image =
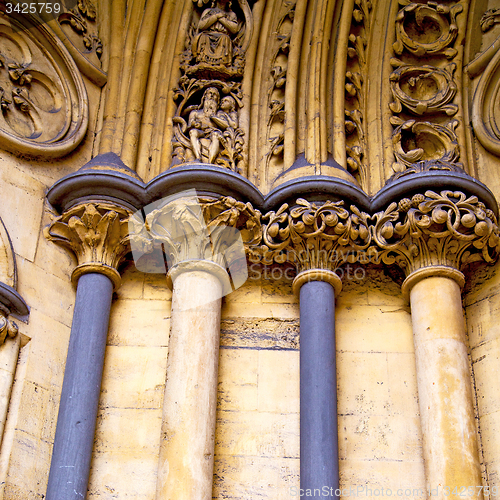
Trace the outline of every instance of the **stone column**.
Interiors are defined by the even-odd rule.
[[[300,486],[302,490],[319,490],[324,498],[338,498],[334,491],[339,490],[337,393],[335,333],[335,294],[340,293],[342,287],[341,278],[334,272],[343,262],[352,262],[357,259],[357,252],[369,247],[368,215],[351,206],[351,211],[346,210],[341,202],[310,203],[304,200],[297,200],[296,206],[290,210],[286,204],[277,211],[268,213],[269,223],[264,229],[264,239],[267,249],[263,259],[266,263],[289,261],[295,263],[298,273],[293,284],[294,292],[300,296]]]
[[[76,299],[58,417],[46,498],[50,500],[79,500],[86,498],[102,375],[111,303],[113,289],[120,285],[120,277],[117,268],[122,257],[128,250],[129,231],[128,226],[130,211],[113,203],[89,203],[78,205],[64,212],[44,232],[48,239],[63,245],[75,253],[78,263],[72,274],[72,280],[77,288]]]
[[[466,340],[464,316],[462,310],[461,291],[465,279],[460,269],[467,263],[480,260],[491,261],[499,249],[498,227],[494,213],[474,196],[468,198],[463,192],[443,191],[439,194],[427,190],[426,195],[418,194],[390,205],[388,209],[375,215],[374,238],[382,251],[378,259],[388,263],[396,262],[405,270],[407,277],[403,284],[403,293],[410,299],[416,360],[418,390],[423,440],[423,453],[428,497],[434,500],[469,497],[482,498],[478,486],[482,486]]]
[[[218,375],[221,298],[232,290],[227,268],[235,288],[245,282],[247,275],[244,243],[255,242],[260,236],[260,214],[247,205],[230,198],[215,199],[199,198],[195,194],[167,200],[147,216],[147,225],[154,240],[161,245],[169,267],[168,280],[173,285],[171,327],[168,349],[167,371],[159,458],[156,500],[208,500],[212,498]],[[244,271],[244,276],[234,267],[238,262]]]

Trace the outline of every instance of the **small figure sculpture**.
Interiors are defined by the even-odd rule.
[[[189,135],[195,159],[202,160],[202,139],[206,139],[205,143],[208,143],[208,163],[213,163],[219,151],[219,139],[220,131],[213,120],[215,118],[218,111],[220,97],[218,89],[214,87],[209,87],[204,93],[199,108],[192,111],[189,115],[188,123]]]
[[[234,36],[239,30],[239,26],[237,16],[231,9],[231,0],[213,0],[212,7],[205,9],[202,14],[198,26],[198,32],[193,41],[192,52],[195,58],[198,63],[206,63],[210,65],[216,65],[231,66],[233,58],[233,44],[231,36]]]

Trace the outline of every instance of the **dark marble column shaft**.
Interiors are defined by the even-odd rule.
[[[332,285],[323,281],[312,281],[303,284],[300,290],[300,486],[303,490],[319,489],[323,498],[336,498],[335,493],[339,486],[337,412],[336,352],[335,343],[335,293]]]
[[[104,359],[113,287],[111,280],[103,274],[89,273],[81,276],[78,282],[74,312],[61,397],[46,499],[51,500],[81,500],[86,498],[102,377]]]

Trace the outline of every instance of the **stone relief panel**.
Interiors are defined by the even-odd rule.
[[[86,132],[88,121],[88,111],[85,87],[77,67],[71,57],[54,34],[45,26],[26,16],[0,16],[0,146],[13,153],[44,158],[55,158],[67,154],[80,143]]]
[[[181,57],[181,76],[174,97],[178,107],[174,116],[173,164],[196,161],[218,165],[237,172],[241,170],[244,159],[242,152],[245,139],[243,130],[239,126],[239,116],[242,105],[241,83],[245,64],[245,53],[248,47],[252,31],[252,15],[247,1],[215,0],[210,3],[205,0],[199,0],[195,3],[190,27],[186,38],[185,49]]]
[[[465,10],[461,3],[450,4],[443,2],[414,3],[407,0],[399,0],[401,8],[396,17],[396,39],[393,45],[394,56],[391,60],[392,72],[390,76],[390,86],[392,97],[389,107],[392,113],[391,122],[393,129],[392,139],[395,159],[393,166],[394,176],[399,176],[416,171],[413,165],[421,162],[425,165],[441,166],[446,170],[461,169],[459,143],[456,131],[461,122],[454,116],[459,112],[456,79],[457,64],[453,59],[457,57],[458,52],[456,47],[458,32],[457,17]]]

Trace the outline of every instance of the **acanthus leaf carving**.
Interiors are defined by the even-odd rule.
[[[118,266],[122,259],[130,250],[130,240],[135,236],[129,232],[130,211],[114,204],[102,203],[90,203],[75,206],[54,219],[52,223],[44,229],[44,233],[46,238],[65,247],[73,252],[77,260],[77,267],[73,273],[73,278],[77,269],[85,267],[91,267],[107,275],[114,281],[115,285],[119,284]]]

